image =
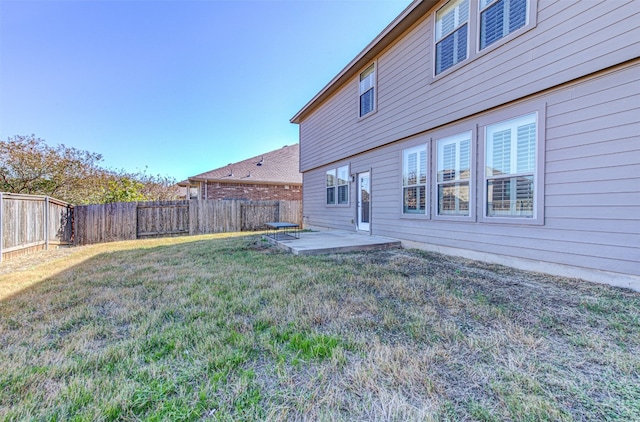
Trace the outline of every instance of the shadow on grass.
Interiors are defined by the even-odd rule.
[[[231,238],[179,238],[108,244],[84,251],[61,265],[53,261],[34,272],[35,283],[0,303],[0,419],[197,420],[333,419],[340,420],[616,420],[632,420],[640,417],[640,293],[417,251],[400,250],[305,257],[284,254],[253,234]]]
[[[0,419],[122,419],[136,419],[153,415],[162,419],[193,419],[222,406],[237,408],[235,412],[253,418],[256,414],[254,387],[249,385],[251,376],[238,368],[252,352],[235,319],[243,321],[257,305],[234,298],[234,286],[243,283],[250,274],[250,264],[270,252],[256,234],[232,236],[210,236],[206,239],[167,239],[95,245],[62,262],[53,262],[22,273],[36,279],[20,281],[27,285],[0,301],[0,410]],[[242,393],[219,404],[214,390],[226,382]],[[240,403],[247,400],[247,410]]]
[[[0,301],[8,300],[24,291],[59,275],[65,271],[80,268],[83,263],[105,254],[109,254],[136,249],[145,250],[156,247],[170,247],[176,245],[240,237],[254,237],[260,235],[255,233],[238,232],[198,236],[189,236],[113,242],[76,247],[66,247],[53,250],[41,251],[3,262],[0,277]]]

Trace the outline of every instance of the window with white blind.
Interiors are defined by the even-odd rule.
[[[495,48],[535,27],[537,23],[537,12],[538,2],[533,0],[442,0],[432,15],[433,28],[432,61],[434,67],[431,76],[433,80],[444,77],[456,68],[471,62]]]
[[[336,200],[336,171],[337,170],[333,169],[326,172],[326,204],[335,204]]]
[[[535,218],[536,181],[537,115],[534,113],[511,120],[487,126],[485,136],[485,171],[486,217],[512,217]]]
[[[331,169],[326,172],[326,205],[345,205],[349,203],[349,166],[343,166],[336,169]]]
[[[436,44],[435,55],[436,75],[467,58],[468,54],[468,42],[469,0],[451,0],[436,12],[435,27],[435,36]]]
[[[426,214],[427,199],[427,149],[426,144],[403,150],[403,214]]]
[[[349,183],[348,176],[348,166],[344,166],[337,169],[337,204],[348,204]]]
[[[471,171],[472,131],[437,140],[437,214],[448,216],[470,216],[470,193]]]
[[[484,49],[507,35],[523,27],[527,24],[527,18],[528,0],[480,0],[479,6],[480,12],[480,50]]]
[[[375,97],[376,74],[375,69],[375,63],[373,63],[364,71],[360,74],[359,81],[360,103],[359,115],[362,117],[374,111],[376,98]]]

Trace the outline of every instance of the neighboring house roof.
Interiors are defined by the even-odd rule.
[[[290,185],[302,185],[302,175],[299,171],[299,144],[294,144],[238,162],[191,177],[187,180],[177,183],[182,186],[186,186],[194,182],[210,182],[233,183]]]
[[[345,83],[362,71],[364,66],[370,62],[380,53],[393,43],[403,33],[410,27],[423,18],[426,13],[437,4],[439,0],[415,0],[393,21],[359,54],[292,118],[289,122],[298,124],[313,110],[333,94]]]

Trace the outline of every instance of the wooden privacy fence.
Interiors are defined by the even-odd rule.
[[[183,201],[164,201],[121,203],[80,206],[74,208],[75,234],[75,244],[79,245],[140,238],[242,231],[262,230],[267,221],[286,221],[301,224],[302,216],[301,201],[192,200]]]
[[[137,210],[137,227],[136,236],[139,238],[146,237],[165,236],[187,234],[190,232],[189,225],[189,201],[160,201],[154,202],[138,203]]]
[[[0,192],[0,262],[5,259],[33,251],[47,249],[53,245],[71,244],[73,237],[73,205],[46,196],[17,194]]]

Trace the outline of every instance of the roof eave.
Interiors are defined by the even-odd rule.
[[[344,84],[358,73],[361,69],[395,41],[399,36],[424,16],[439,0],[415,0],[397,17],[370,43],[339,73],[297,113],[290,120],[291,123],[299,124],[310,112],[332,95]]]
[[[254,180],[249,178],[241,179],[226,179],[204,178],[190,178],[189,181],[193,182],[216,183],[225,183],[248,184],[254,184],[277,185],[285,185],[302,186],[302,182],[276,181]]]

